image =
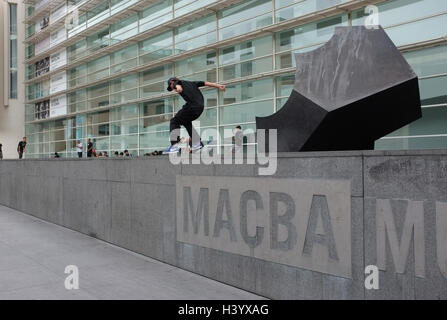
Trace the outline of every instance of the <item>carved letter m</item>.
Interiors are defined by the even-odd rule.
[[[382,270],[386,270],[386,240],[388,235],[389,244],[396,272],[401,274],[405,273],[412,235],[413,235],[415,263],[415,275],[419,277],[425,277],[425,250],[424,227],[424,213],[422,201],[407,201],[407,210],[402,229],[402,235],[399,242],[395,220],[390,200],[377,199],[376,214],[376,224],[377,266]]]
[[[209,236],[209,190],[206,188],[201,188],[197,205],[197,210],[194,210],[194,206],[190,187],[184,187],[183,192],[183,202],[184,222],[183,229],[184,233],[189,233],[189,216],[191,216],[192,223],[193,229],[194,234],[198,234],[203,214],[204,232],[205,236]]]

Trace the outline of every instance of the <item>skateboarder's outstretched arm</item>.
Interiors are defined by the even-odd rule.
[[[207,82],[203,82],[205,83],[205,87],[206,86],[217,88],[223,91],[227,90],[226,89],[226,86],[224,85],[219,84],[215,83]]]

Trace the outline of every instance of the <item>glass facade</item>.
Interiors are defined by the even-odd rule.
[[[56,152],[65,157],[76,157],[76,140],[93,139],[97,151],[106,151],[110,154],[128,149],[134,156],[165,149],[169,143],[169,121],[182,106],[183,100],[177,96],[166,92],[166,80],[173,75],[186,79],[226,83],[227,92],[219,92],[215,89],[204,89],[205,111],[199,119],[202,138],[207,141],[216,141],[223,151],[231,146],[231,129],[240,124],[244,130],[255,130],[255,116],[268,116],[280,109],[289,96],[294,84],[294,53],[312,50],[322,45],[330,39],[336,26],[361,25],[365,22],[364,8],[368,5],[367,1],[331,0],[263,0],[233,1],[231,6],[224,5],[226,1],[178,0],[167,0],[145,5],[145,1],[123,0],[96,1],[93,7],[88,0],[67,2],[58,0],[62,6],[51,11],[48,17],[40,13],[48,3],[40,4],[40,9],[29,6],[26,12],[27,34],[26,113],[27,157],[45,158]],[[376,149],[445,148],[447,143],[447,42],[443,38],[447,33],[447,2],[436,0],[390,0],[377,2],[381,24],[419,76],[424,118],[376,142]],[[76,22],[69,31],[59,22],[58,11],[68,18],[76,17]]]
[[[17,87],[18,83],[17,74],[18,69],[17,50],[17,4],[9,3],[9,42],[10,42],[9,46],[10,50],[9,55],[9,99],[17,99]]]

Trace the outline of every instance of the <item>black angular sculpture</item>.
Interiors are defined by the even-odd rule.
[[[374,149],[374,141],[422,117],[418,80],[417,76],[382,28],[370,29],[363,27],[337,27],[333,36],[325,45],[313,51],[295,55],[297,68],[294,89],[286,104],[276,113],[267,117],[256,117],[257,129],[278,129],[278,152],[315,151],[358,150]]]

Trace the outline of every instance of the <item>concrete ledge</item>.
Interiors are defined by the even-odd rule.
[[[400,156],[405,155],[409,156],[414,155],[414,156],[425,155],[447,155],[447,149],[423,149],[419,150],[375,150],[353,151],[337,151],[315,152],[302,152],[278,153],[277,158],[300,158],[315,157],[319,158],[324,157],[342,157],[365,156],[371,157],[376,156]],[[51,158],[47,159],[24,159],[21,161],[96,161],[129,161],[137,159],[156,160],[160,158],[167,157],[166,155],[162,156],[149,156],[129,157],[115,158],[117,157],[101,158],[61,158],[55,159]],[[250,155],[245,155],[243,159],[253,158],[256,156]],[[2,161],[15,161],[18,159],[4,159]]]
[[[407,151],[367,151],[279,154],[277,172],[272,176],[258,176],[258,165],[172,165],[166,156],[133,158],[0,160],[0,204],[109,242],[133,251],[273,299],[447,299],[447,154],[447,150]],[[369,264],[379,268],[379,290],[365,289],[365,269]]]

